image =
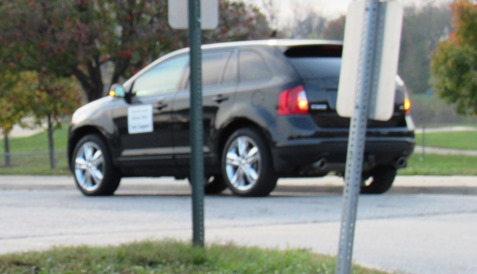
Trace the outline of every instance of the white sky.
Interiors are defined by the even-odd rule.
[[[310,0],[307,2],[316,2],[316,4],[323,7],[323,14],[328,15],[337,15],[346,12],[348,6],[351,2],[351,0]],[[430,3],[434,4],[447,3],[451,2],[451,0],[398,0],[396,1],[404,5],[424,5]],[[288,1],[292,3],[294,1]]]
[[[281,3],[281,13],[286,17],[286,12],[295,5],[304,4],[309,5],[315,8],[321,14],[328,17],[336,17],[342,14],[346,13],[348,7],[351,2],[356,0],[273,0],[276,2]],[[416,5],[435,4],[448,3],[453,0],[395,0],[405,5]],[[254,0],[244,0],[250,3],[256,3],[260,1]],[[394,1],[392,0],[385,0],[388,1]]]
[[[353,0],[308,0],[308,2],[315,2],[317,5],[322,6],[325,13],[333,14],[340,13],[344,13],[351,2]],[[450,0],[397,0],[397,2],[399,2],[403,4],[404,5],[410,5],[417,4],[419,5],[431,3],[447,3],[452,1]],[[287,2],[293,3],[293,1],[289,1]]]

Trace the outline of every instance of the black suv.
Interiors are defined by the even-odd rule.
[[[279,177],[296,177],[323,176],[331,172],[343,176],[345,166],[349,125],[349,119],[337,115],[336,102],[341,60],[342,44],[337,42],[316,40],[270,40],[224,43],[203,46],[203,106],[205,186],[205,193],[219,193],[228,187],[235,194],[241,196],[266,196],[274,189]],[[86,195],[113,195],[122,177],[141,176],[173,176],[179,179],[188,177],[191,152],[189,141],[189,61],[188,48],[171,53],[150,64],[122,85],[114,85],[109,96],[90,103],[77,110],[73,116],[69,133],[68,158],[77,186]],[[402,82],[398,79],[396,83],[395,106],[391,119],[387,121],[369,121],[368,125],[361,193],[383,193],[391,187],[398,169],[405,166],[415,144],[412,120],[408,114],[409,106]]]

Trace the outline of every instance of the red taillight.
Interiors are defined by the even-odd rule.
[[[307,98],[306,93],[303,86],[298,86],[282,91],[279,96],[278,105],[278,114],[282,115],[293,114],[308,114],[308,102]]]

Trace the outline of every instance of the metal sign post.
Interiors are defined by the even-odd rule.
[[[190,57],[190,120],[189,137],[191,148],[191,155],[190,178],[192,185],[192,208],[193,230],[193,244],[197,246],[204,246],[204,173],[203,150],[203,125],[202,92],[201,29],[212,29],[216,27],[218,23],[218,0],[168,0],[168,20],[171,27],[179,29],[189,29]],[[188,10],[188,16],[184,16],[184,10]],[[201,13],[206,16],[202,22]]]
[[[369,109],[370,93],[372,85],[376,82],[373,78],[374,71],[374,55],[376,39],[376,27],[378,19],[378,0],[367,0],[365,11],[365,22],[362,33],[361,46],[361,53],[359,63],[357,93],[355,97],[354,108],[354,115],[352,116],[349,135],[346,168],[343,208],[341,226],[339,249],[337,260],[336,274],[340,274],[351,273],[352,259],[352,253],[357,212],[359,191],[362,179],[362,169],[366,129]]]
[[[358,205],[358,198],[362,180],[362,170],[364,157],[367,120],[371,119],[387,121],[391,116],[394,108],[395,80],[398,62],[403,9],[397,2],[373,0],[353,1],[348,12],[346,28],[337,104],[338,113],[342,116],[351,118],[347,156],[343,207],[339,248],[336,273],[351,273],[352,255]]]
[[[189,0],[189,30],[190,52],[190,86],[191,90],[190,103],[190,133],[189,137],[191,145],[191,169],[190,171],[192,183],[192,200],[193,222],[193,244],[199,246],[204,246],[204,179],[203,146],[203,131],[202,92],[201,49],[201,33],[200,10],[200,0]]]

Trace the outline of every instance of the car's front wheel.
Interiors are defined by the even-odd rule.
[[[97,135],[91,134],[84,137],[77,143],[74,150],[72,160],[73,174],[77,186],[82,193],[89,196],[99,196],[112,195],[118,187],[121,178],[119,174],[113,167],[109,151],[103,140]]]
[[[369,174],[369,178],[365,180],[361,186],[361,191],[359,191],[363,194],[381,194],[387,192],[391,188],[397,173],[397,169],[393,167],[389,166],[380,166],[373,169]]]
[[[222,170],[225,181],[233,193],[240,196],[254,197],[255,196],[267,196],[275,188],[278,178],[273,167],[269,149],[263,139],[257,131],[251,128],[243,128],[234,132],[227,140],[223,149],[222,156]]]

